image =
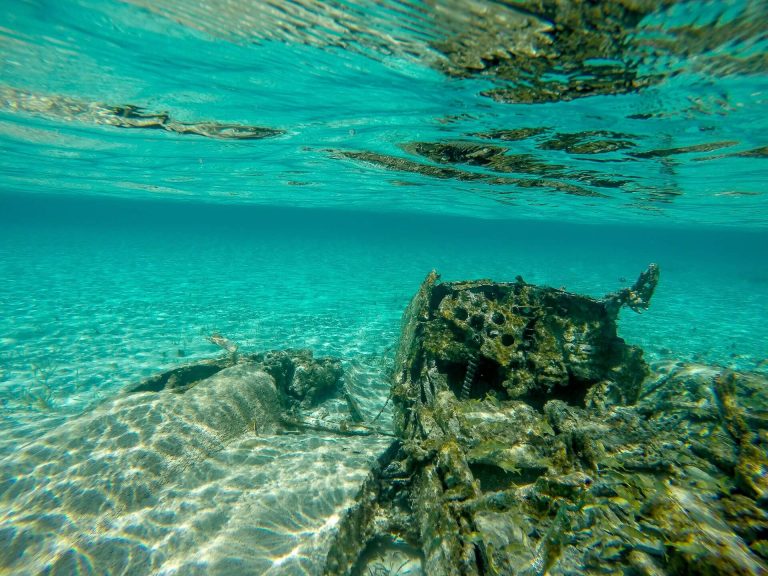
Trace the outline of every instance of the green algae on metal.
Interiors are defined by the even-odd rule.
[[[470,575],[623,574],[657,575],[766,574],[766,411],[768,388],[765,377],[682,363],[650,369],[638,348],[626,344],[616,333],[616,319],[622,306],[641,311],[647,308],[660,275],[653,265],[632,285],[598,300],[524,282],[500,283],[485,281],[439,283],[436,272],[429,275],[406,310],[392,385],[397,440],[379,460],[340,527],[327,559],[324,574],[363,574],[379,560],[371,544],[388,537],[407,543],[423,574]],[[462,395],[471,361],[476,362],[469,398]]]

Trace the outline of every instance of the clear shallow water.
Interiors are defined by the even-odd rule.
[[[765,312],[768,308],[768,265],[763,259],[766,233],[631,226],[603,226],[515,221],[486,221],[448,217],[222,206],[80,199],[5,197],[3,203],[6,222],[2,234],[3,321],[2,326],[6,400],[10,405],[19,399],[13,391],[39,379],[33,367],[49,368],[64,405],[95,388],[106,393],[170,365],[218,353],[206,337],[217,331],[251,350],[310,346],[316,353],[375,363],[390,354],[397,339],[401,313],[428,270],[437,269],[446,280],[481,277],[511,279],[520,273],[527,281],[564,287],[599,297],[632,281],[651,260],[661,265],[663,279],[651,309],[643,315],[624,312],[621,325],[623,337],[643,346],[651,359],[678,358],[753,369],[768,355]]]
[[[765,371],[768,354],[768,210],[765,173],[766,85],[764,15],[759,3],[674,3],[662,10],[614,16],[624,23],[612,44],[582,33],[593,15],[581,15],[563,31],[552,31],[562,14],[514,14],[501,4],[319,3],[150,3],[131,1],[10,2],[0,9],[0,449],[4,465],[1,540],[17,563],[60,559],[72,540],[54,541],[25,556],[17,515],[21,493],[32,499],[41,515],[60,510],[72,527],[71,538],[137,557],[144,545],[150,573],[195,573],[184,561],[207,540],[216,539],[200,569],[227,573],[226,558],[238,558],[236,541],[262,538],[262,549],[238,557],[252,573],[317,573],[328,534],[385,439],[360,440],[353,458],[336,438],[317,437],[327,460],[343,467],[317,465],[304,477],[289,473],[314,460],[312,439],[242,437],[215,452],[214,461],[190,452],[189,461],[205,463],[211,475],[155,484],[157,504],[133,519],[117,506],[100,527],[75,505],[61,504],[51,486],[100,491],[64,469],[46,467],[56,451],[74,453],[71,462],[109,462],[114,422],[88,428],[88,417],[114,400],[118,390],[158,371],[220,353],[206,338],[219,331],[249,351],[297,346],[343,359],[370,418],[387,398],[386,371],[404,307],[428,271],[436,267],[445,279],[514,277],[598,296],[630,283],[650,261],[660,264],[663,279],[648,313],[621,315],[621,336],[643,347],[649,360],[684,360]],[[210,512],[221,519],[174,541],[171,528],[137,536],[132,521],[167,518],[167,527],[200,522]],[[220,505],[183,510],[184,494],[205,500],[205,487],[221,495]],[[339,489],[313,506],[312,498],[343,476]],[[307,507],[283,525],[285,510],[300,500]],[[96,574],[106,569],[91,547],[86,554]],[[64,442],[84,428],[100,440]],[[268,539],[248,532],[255,526],[273,526]],[[255,477],[233,489],[225,478]],[[591,43],[608,47],[600,60]]]

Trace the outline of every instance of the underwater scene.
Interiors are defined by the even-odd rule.
[[[764,0],[368,0],[5,0],[0,9],[0,574],[18,575],[685,576],[768,575],[768,6]]]

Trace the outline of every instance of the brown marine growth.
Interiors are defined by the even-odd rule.
[[[651,374],[640,349],[626,344],[616,333],[616,318],[623,305],[638,311],[647,308],[660,274],[652,264],[634,284],[600,300],[523,282],[499,283],[484,281],[438,283],[435,272],[429,275],[405,312],[392,385],[397,440],[379,460],[341,524],[327,558],[324,575],[377,573],[385,558],[397,557],[410,574],[532,576],[578,574],[655,575],[766,574],[766,537],[768,530],[765,495],[765,454],[767,391],[764,376],[719,372],[713,368],[678,364]]]

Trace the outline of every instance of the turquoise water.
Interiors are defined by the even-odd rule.
[[[299,346],[342,359],[370,418],[387,400],[387,375],[403,309],[429,270],[437,269],[445,279],[487,278],[549,284],[596,296],[624,287],[651,261],[660,264],[662,279],[649,312],[621,316],[620,334],[645,349],[648,361],[683,360],[765,372],[768,353],[768,240],[765,4],[758,2],[679,2],[629,18],[604,55],[575,53],[554,13],[494,3],[209,2],[118,0],[17,0],[0,6],[0,470],[0,566],[14,573],[168,574],[233,573],[315,574],[320,570],[328,535],[386,438],[359,439],[352,452],[333,436],[242,438],[206,460],[209,476],[184,472],[154,485],[155,503],[139,510],[116,506],[93,513],[69,506],[61,491],[100,491],[72,471],[77,463],[95,462],[109,470],[115,425],[88,424],[117,406],[118,392],[155,372],[220,354],[206,337],[217,331],[251,351]],[[63,537],[38,523],[59,513],[72,531]],[[503,68],[508,60],[525,73],[516,78]],[[66,467],[52,466],[58,455],[71,454]],[[63,562],[76,549],[77,567]],[[608,71],[621,63],[621,79]]]

